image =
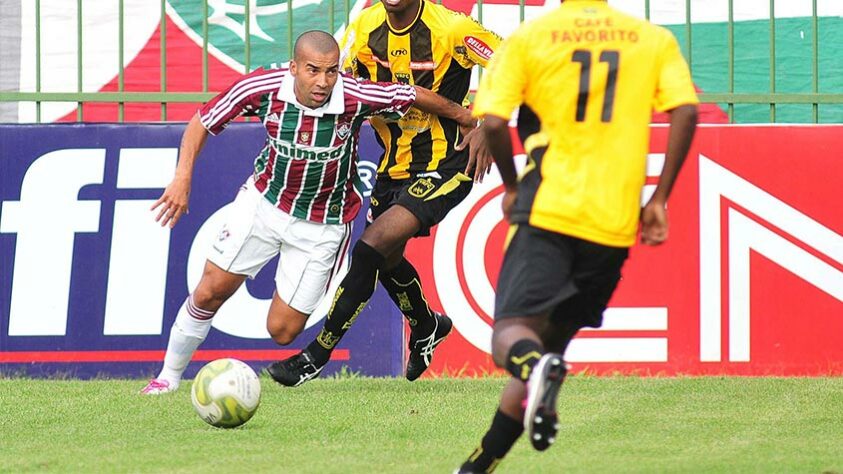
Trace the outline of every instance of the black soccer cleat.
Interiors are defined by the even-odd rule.
[[[415,331],[411,330],[409,345],[409,355],[406,370],[406,377],[409,381],[413,381],[420,377],[430,365],[435,348],[445,339],[452,330],[453,324],[450,318],[446,315],[437,312],[433,312],[435,323],[434,330],[426,337],[418,340]]]
[[[289,387],[295,387],[300,385],[307,381],[317,377],[325,366],[323,365],[319,366],[315,360],[307,350],[305,350],[287,359],[273,363],[266,368],[267,373],[278,383]]]
[[[528,391],[525,404],[524,426],[534,448],[539,451],[545,450],[554,442],[559,426],[556,407],[559,391],[567,373],[566,363],[560,354],[548,353],[543,356],[533,369],[527,384]]]

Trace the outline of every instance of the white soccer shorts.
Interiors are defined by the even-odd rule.
[[[346,254],[351,236],[352,224],[322,224],[294,217],[277,208],[261,195],[250,178],[241,189],[234,201],[227,209],[224,223],[209,252],[208,260],[226,271],[254,278],[271,259],[280,253],[274,281],[279,297],[292,308],[306,314],[312,313],[326,293],[332,277],[337,274]]]

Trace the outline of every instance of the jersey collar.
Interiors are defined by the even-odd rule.
[[[300,103],[295,96],[294,85],[294,77],[290,74],[289,69],[282,80],[277,96],[281,100],[292,104],[303,111],[304,114],[310,116],[321,117],[327,114],[339,115],[343,113],[345,109],[343,75],[339,74],[328,101],[320,107],[315,109],[310,108]],[[289,62],[282,66],[289,68]]]
[[[394,34],[399,36],[407,34],[418,22],[422,15],[425,6],[426,0],[421,0],[419,9],[413,21],[406,27],[400,30],[393,28],[389,20],[388,13],[386,13],[386,17],[385,21],[387,25],[389,30]]]

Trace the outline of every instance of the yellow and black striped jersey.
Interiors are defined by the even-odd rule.
[[[533,110],[541,123],[541,134],[536,136],[549,144],[545,153],[534,154],[536,179],[522,178],[518,199],[512,218],[538,227],[610,246],[627,247],[634,244],[638,226],[652,111],[663,111],[698,102],[687,65],[672,34],[666,29],[622,13],[600,0],[567,0],[554,10],[521,26],[500,48],[480,84],[473,111],[476,116],[491,115],[508,119],[516,107],[524,104]]]
[[[390,26],[383,4],[378,3],[364,10],[349,26],[341,44],[343,68],[355,75],[378,82],[386,81],[413,84],[427,88],[457,103],[466,103],[472,68],[476,64],[484,67],[501,41],[500,37],[484,28],[472,18],[434,3],[423,0],[416,19],[405,29],[397,30]],[[397,122],[377,117],[370,118],[379,142],[385,149],[378,176],[388,176],[394,179],[406,179],[415,174],[443,169],[464,169],[467,157],[465,153],[454,153],[454,147],[459,137],[459,128],[454,121],[434,116],[413,108]]]

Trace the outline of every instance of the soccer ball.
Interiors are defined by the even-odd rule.
[[[212,426],[224,428],[231,428],[239,426],[247,422],[255,414],[260,402],[261,385],[257,375],[247,364],[235,359],[228,358],[215,360],[207,364],[198,372],[192,386],[191,397],[194,408],[200,418]]]

